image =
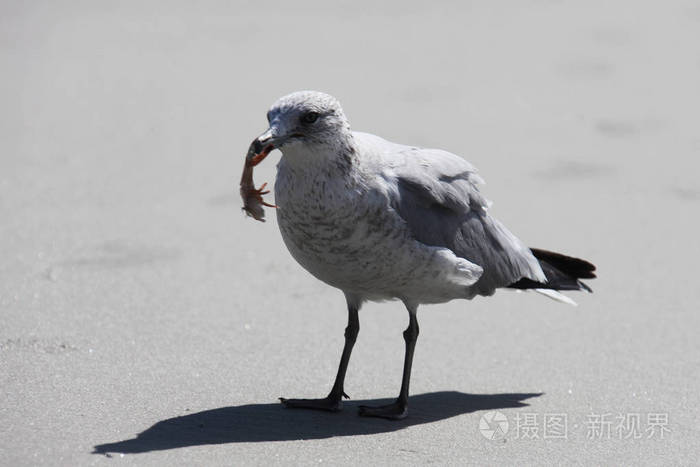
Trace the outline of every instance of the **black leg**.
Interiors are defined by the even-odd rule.
[[[342,407],[342,396],[348,397],[344,392],[344,382],[346,373],[352,350],[359,332],[358,306],[348,304],[348,324],[345,330],[345,342],[338,370],[334,384],[328,396],[321,399],[290,399],[280,398],[280,400],[287,408],[299,408],[314,409],[330,411],[339,411]]]
[[[384,418],[388,419],[397,420],[405,418],[408,412],[408,401],[410,377],[415,346],[419,332],[419,328],[416,315],[417,310],[416,307],[408,307],[409,311],[409,323],[408,327],[403,333],[406,346],[401,389],[398,398],[393,403],[386,405],[377,407],[363,406],[359,406],[359,415]]]

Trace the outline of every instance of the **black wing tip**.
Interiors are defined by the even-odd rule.
[[[580,290],[581,290],[585,291],[589,293],[593,293],[593,290],[586,284],[580,281],[578,281],[578,285],[580,286]],[[596,275],[592,276],[595,277],[595,276]]]
[[[552,281],[544,283],[532,280],[528,278],[522,278],[506,287],[509,288],[522,290],[533,289],[547,289],[561,291],[584,291],[589,293],[593,293],[593,290],[586,284],[578,280],[558,281],[556,282]]]
[[[569,256],[543,249],[531,248],[532,253],[540,263],[547,279],[546,283],[540,282],[526,278],[522,278],[507,287],[521,289],[535,289],[539,288],[566,291],[585,291],[591,293],[593,292],[589,286],[581,281],[581,279],[592,279],[596,278],[595,270],[596,266],[590,262],[579,258]]]
[[[580,258],[565,255],[547,250],[535,248],[529,249],[538,260],[543,260],[547,262],[557,269],[578,279],[593,279],[597,277],[595,273],[596,269],[595,265],[588,261]]]

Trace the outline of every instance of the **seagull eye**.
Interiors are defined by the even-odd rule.
[[[308,112],[303,115],[302,115],[301,119],[302,123],[307,124],[311,124],[317,121],[319,114],[316,112]]]

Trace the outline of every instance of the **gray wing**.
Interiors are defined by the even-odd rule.
[[[546,280],[539,263],[528,248],[499,222],[487,213],[489,203],[479,191],[478,187],[483,181],[477,174],[475,168],[460,157],[444,151],[392,145],[393,149],[382,154],[382,159],[389,162],[382,172],[389,188],[390,204],[405,222],[416,239],[428,245],[446,247],[459,256],[482,267],[484,271],[478,282],[469,290],[472,294],[490,295],[499,287],[507,286],[524,277],[542,282]]]

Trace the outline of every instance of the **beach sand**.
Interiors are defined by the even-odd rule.
[[[0,9],[0,326],[0,465],[74,465],[413,464],[694,464],[699,456],[700,289],[697,284],[700,195],[700,7],[692,2],[467,2],[434,7],[412,4],[257,2],[123,2],[109,6],[69,0],[60,2],[4,2]],[[421,332],[414,361],[409,419],[397,423],[357,417],[356,405],[398,394],[407,316],[400,303],[367,304],[360,314],[361,330],[348,373],[345,391],[352,397],[341,414],[284,410],[277,397],[319,397],[330,389],[342,347],[346,315],[343,294],[308,275],[285,251],[272,210],[265,225],[243,216],[237,187],[248,143],[266,128],[265,112],[277,97],[299,89],[317,89],[337,96],[355,130],[372,132],[397,142],[445,149],[465,157],[480,169],[493,214],[529,245],[587,258],[599,266],[593,294],[570,294],[580,305],[575,309],[529,293],[500,292],[493,297],[420,308]],[[494,410],[509,421],[505,435],[492,440],[480,424]],[[256,169],[256,183],[273,182],[278,151]],[[552,420],[565,421],[563,433]]]

